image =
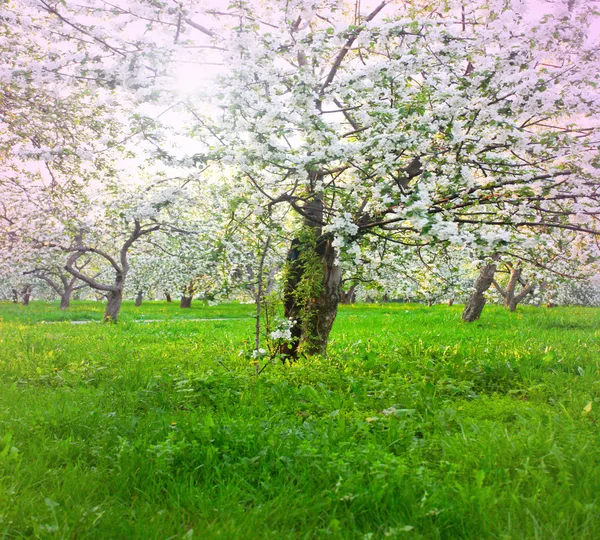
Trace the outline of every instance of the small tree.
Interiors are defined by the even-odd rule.
[[[39,266],[31,270],[25,271],[24,274],[34,277],[46,283],[60,298],[60,310],[67,310],[70,306],[71,297],[74,292],[87,287],[87,283],[82,283],[78,278],[66,272],[62,269],[58,267]],[[91,259],[86,259],[75,265],[75,268],[81,273],[89,263]]]
[[[158,230],[160,225],[150,225],[142,226],[139,219],[134,219],[132,228],[129,235],[121,246],[118,252],[118,258],[115,258],[106,252],[85,243],[81,234],[76,236],[75,245],[68,249],[72,254],[64,267],[68,272],[94,289],[107,293],[107,302],[104,315],[104,321],[117,322],[121,307],[126,278],[130,268],[128,257],[128,252],[135,242],[144,236]],[[88,254],[93,254],[98,256],[110,265],[114,274],[114,281],[110,283],[103,283],[94,278],[87,275],[77,268],[77,262]]]

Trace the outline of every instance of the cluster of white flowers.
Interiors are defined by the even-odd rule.
[[[297,320],[293,320],[291,317],[280,322],[276,330],[272,331],[269,335],[272,340],[290,341],[292,338],[291,330],[293,326],[297,324]]]
[[[291,332],[289,328],[287,329],[278,329],[270,333],[270,338],[274,340],[284,340],[288,341],[291,340]]]
[[[355,224],[351,214],[349,212],[345,212],[341,215],[337,215],[332,218],[331,223],[324,227],[324,232],[333,232],[339,235],[347,236],[351,236],[355,235],[358,231],[358,226]]]

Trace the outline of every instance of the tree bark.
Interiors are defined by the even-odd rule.
[[[511,271],[509,281],[506,290],[506,294],[504,298],[504,306],[508,308],[511,312],[515,311],[517,305],[515,291],[521,275],[522,271],[523,270],[519,267],[510,266]]]
[[[478,277],[475,282],[474,291],[467,301],[462,317],[463,321],[472,322],[479,319],[480,317],[486,302],[484,294],[490,287],[492,284],[497,267],[496,261],[483,266]]]
[[[356,301],[356,285],[354,284],[346,291],[342,291],[340,301],[340,303],[345,304],[354,304]]]
[[[165,298],[168,303],[171,303],[172,301],[171,295],[167,292],[165,294]]]
[[[180,302],[180,308],[186,309],[191,307],[192,302],[194,295],[196,291],[196,283],[192,280],[183,288],[182,295]]]
[[[142,291],[138,291],[137,296],[136,294],[135,305],[136,307],[140,307],[142,305],[143,297],[143,293]]]
[[[118,315],[119,317],[122,301],[122,290],[120,289],[109,291],[107,296],[108,300],[106,306],[104,316],[104,322],[112,322],[116,323],[118,320]]]
[[[300,351],[309,355],[320,354],[325,356],[330,333],[337,314],[338,305],[342,294],[342,268],[335,264],[335,249],[332,244],[332,239],[322,237],[317,240],[316,248],[311,246],[300,246],[300,241],[295,238],[288,254],[288,272],[284,290],[284,310],[285,316],[298,322],[291,328],[292,339],[289,344],[284,345],[281,352],[283,356],[291,361],[296,359]],[[320,263],[320,282],[319,293],[314,298],[304,299],[298,299],[298,289],[302,279],[305,275],[305,269],[299,256],[302,248],[311,250]]]
[[[62,294],[60,296],[60,310],[64,311],[65,310],[69,309],[71,297],[73,290],[72,288],[66,288]]]
[[[531,283],[525,284],[521,278],[522,272],[522,268],[518,266],[514,266],[507,263],[507,266],[510,270],[510,277],[506,289],[503,289],[501,285],[494,280],[491,281],[500,294],[504,299],[504,306],[512,312],[516,311],[517,305],[529,294],[533,292],[534,287]],[[516,293],[516,287],[520,282],[524,286],[519,294]]]
[[[63,310],[69,309],[71,297],[74,292],[88,285],[84,284],[77,286],[78,278],[65,274],[59,270],[55,269],[42,268],[38,268],[24,273],[33,276],[38,279],[43,280],[60,298],[60,309]],[[82,265],[78,267],[79,272],[88,264],[89,260]]]
[[[281,351],[284,356],[292,361],[296,359],[300,351],[308,355],[319,354],[325,355],[327,351],[327,346],[342,294],[342,270],[335,262],[335,249],[332,244],[332,239],[319,238],[313,255],[320,261],[320,283],[319,292],[314,298],[304,299],[299,299],[297,294],[300,283],[305,274],[305,270],[299,257],[301,247],[299,241],[295,238],[288,254],[288,262],[289,266],[284,293],[284,316],[298,322],[291,328],[292,339],[290,343],[285,345]]]
[[[32,286],[30,285],[26,285],[21,292],[22,298],[22,303],[24,306],[28,306],[30,302],[32,290]]]
[[[342,271],[340,266],[335,263],[336,254],[331,238],[324,242],[321,258],[322,270],[322,289],[315,302],[316,311],[315,316],[310,318],[306,334],[303,338],[303,347],[307,354],[317,354],[326,355],[329,336],[336,317],[341,294],[342,282]],[[319,251],[319,245],[316,250]]]
[[[323,234],[324,216],[324,203],[322,194],[315,192],[315,187],[322,183],[323,173],[319,171],[311,171],[310,176],[312,195],[299,213],[304,217],[304,229],[308,234],[302,239],[294,239],[288,253],[288,269],[286,282],[284,288],[284,308],[285,316],[297,322],[291,329],[292,341],[282,349],[283,359],[295,360],[300,350],[307,355],[320,354],[325,355],[331,329],[335,320],[342,292],[342,270],[336,263],[336,254],[332,236],[328,234]],[[309,297],[302,298],[299,293]]]

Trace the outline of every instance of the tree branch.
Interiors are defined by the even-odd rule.
[[[107,285],[100,283],[94,279],[87,276],[82,273],[73,266],[79,258],[83,255],[83,252],[74,252],[68,260],[65,266],[65,269],[74,276],[90,286],[91,287],[97,290],[108,292],[118,292],[118,288],[115,286]]]
[[[331,69],[321,87],[319,94],[322,95],[329,84],[331,83],[349,50],[356,39],[365,28],[366,26],[362,25],[354,31],[338,54]],[[388,4],[388,0],[385,0],[375,8],[367,17],[364,22],[367,23],[374,19],[381,10]]]

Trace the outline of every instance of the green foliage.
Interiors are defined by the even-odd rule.
[[[114,325],[39,322],[66,317],[56,307],[34,302],[29,308],[0,304],[0,514],[0,537],[85,538],[401,538],[595,538],[600,527],[600,383],[600,310],[587,308],[522,309],[512,314],[500,307],[487,306],[483,321],[469,325],[460,323],[461,306],[361,305],[342,307],[331,338],[329,358],[302,358],[293,365],[272,364],[259,378],[240,350],[246,349],[253,331],[252,306],[230,305],[194,308],[191,313],[163,303],[125,304],[121,323]],[[70,317],[101,318],[102,306],[75,302]],[[161,322],[135,323],[138,316]],[[213,318],[226,320],[194,321],[189,318]]]
[[[323,289],[323,264],[321,258],[317,255],[318,241],[314,228],[304,227],[298,235],[299,245],[298,259],[287,263],[287,272],[299,272],[300,278],[293,292],[296,303],[299,308],[299,324],[301,324],[303,345],[311,349],[311,343],[314,338],[313,331],[315,327],[315,320],[318,316],[318,299]]]

